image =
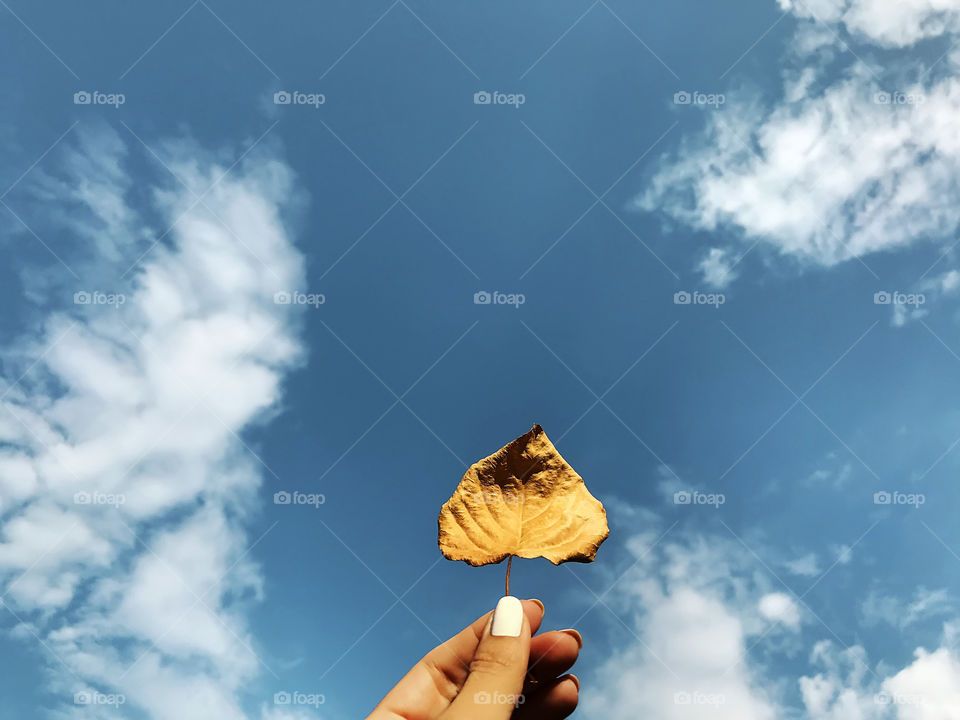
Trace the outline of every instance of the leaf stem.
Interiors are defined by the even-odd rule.
[[[513,555],[508,555],[508,563],[506,573],[506,582],[505,595],[509,596],[510,594],[509,586],[510,580],[510,574],[512,559]]]

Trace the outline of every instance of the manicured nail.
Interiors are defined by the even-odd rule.
[[[578,692],[580,688],[580,682],[577,676],[573,674],[569,674],[564,677],[564,680],[571,680],[576,685]]]
[[[544,605],[539,599],[531,598],[530,601],[535,603],[540,607],[542,615],[545,611],[545,607]]]
[[[582,649],[583,645],[583,639],[580,633],[576,630],[571,628],[572,629],[564,629],[560,631],[569,635],[575,639],[578,644],[578,647]]]
[[[491,636],[502,636],[517,637],[521,634],[524,614],[521,601],[513,596],[505,596],[499,600],[495,609],[491,629]]]

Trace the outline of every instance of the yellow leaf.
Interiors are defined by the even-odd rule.
[[[604,507],[588,492],[583,480],[562,457],[538,424],[531,430],[468,469],[451,498],[443,505],[439,517],[439,546],[444,556],[451,560],[463,560],[475,566],[497,563],[511,555],[526,558],[544,557],[556,565],[566,561],[593,562],[599,546],[609,534]]]

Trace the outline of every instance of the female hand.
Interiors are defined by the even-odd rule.
[[[573,675],[564,673],[576,662],[583,638],[574,630],[552,631],[533,637],[541,625],[544,609],[542,602],[506,596],[499,601],[496,610],[481,617],[465,629],[424,656],[374,709],[368,720],[562,720],[573,712],[578,702],[579,680]]]

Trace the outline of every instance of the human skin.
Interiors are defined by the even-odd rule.
[[[460,632],[425,655],[378,704],[366,720],[560,720],[569,716],[577,706],[580,680],[567,672],[575,663],[582,645],[582,637],[573,629],[546,632],[538,635],[544,613],[541,601],[506,598],[497,607],[497,623],[494,627],[494,611],[487,613]]]

